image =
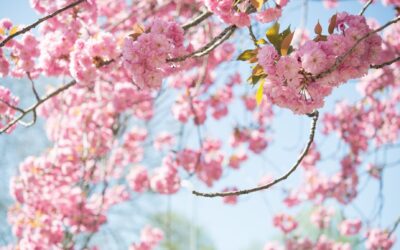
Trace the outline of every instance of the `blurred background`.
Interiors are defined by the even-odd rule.
[[[271,219],[274,213],[287,209],[281,202],[286,189],[297,185],[300,175],[296,173],[284,183],[270,190],[240,197],[236,205],[226,205],[218,198],[211,199],[192,196],[188,189],[182,189],[177,195],[167,196],[147,195],[111,209],[109,221],[93,239],[93,243],[100,242],[104,249],[125,249],[136,237],[141,227],[148,223],[163,228],[167,233],[162,249],[246,250],[260,250],[268,240],[280,239],[279,232],[273,228]],[[263,155],[251,157],[240,170],[225,172],[223,180],[216,184],[213,190],[220,190],[226,186],[251,187],[257,184],[262,176],[269,174],[276,177],[284,173],[295,160],[307,140],[310,118],[296,115],[286,110],[275,108],[276,118],[272,121],[270,135],[272,142]],[[40,120],[31,128],[18,128],[12,135],[0,135],[0,245],[6,245],[14,240],[7,221],[7,207],[13,202],[9,195],[9,186],[10,178],[17,173],[19,163],[29,156],[41,154],[49,145],[44,128],[44,122]],[[368,221],[375,226],[390,227],[400,214],[400,200],[397,192],[400,188],[400,173],[397,168],[391,168],[384,172],[384,181],[381,187],[377,181],[370,181],[370,176],[362,176],[359,184],[360,194],[357,200],[343,210],[334,202],[332,205],[339,211]],[[325,24],[335,12],[344,11],[357,14],[363,6],[359,1],[348,0],[340,1],[338,7],[328,10],[324,8],[321,1],[309,0],[293,0],[285,9],[281,21],[283,28],[290,24],[293,30],[303,26],[312,30],[317,21]],[[0,0],[0,18],[9,18],[16,24],[30,24],[40,17],[30,8],[28,0]],[[322,160],[318,167],[328,170],[338,166],[340,157],[346,152],[335,136],[322,137],[318,131],[316,142],[322,155]],[[239,110],[224,120],[208,122],[201,129],[202,134],[219,138],[228,138],[229,134],[226,128],[239,119],[243,119],[244,110]],[[320,114],[334,110],[334,105],[338,100],[347,99],[350,103],[360,98],[353,81],[335,90],[333,95],[328,98],[327,104]],[[0,79],[0,84],[8,87],[20,98],[23,105],[34,103],[27,80]],[[368,9],[365,15],[373,18],[382,23],[392,18],[394,14],[391,9],[376,3]],[[159,117],[154,117],[151,127],[155,130],[165,130],[165,124],[159,122],[169,110],[168,106],[171,98],[166,92],[161,98]],[[400,148],[395,148],[383,152],[371,153],[370,158],[364,160],[377,163],[384,159],[391,163],[399,159]],[[297,215],[297,219],[307,221],[312,207],[301,206],[297,209],[292,209],[289,213]],[[244,48],[252,46],[245,31],[234,35],[239,46]],[[196,147],[198,143],[194,127],[187,135],[186,145]],[[37,81],[39,89],[42,90],[59,79],[41,79]],[[197,190],[207,190],[206,186],[193,179],[187,179]],[[235,63],[245,77],[249,71],[248,66]],[[147,155],[144,161],[155,162],[160,160],[155,155]],[[318,233],[310,224],[301,230],[308,230],[310,235]],[[256,27],[256,34],[263,34],[265,27]],[[400,229],[395,234],[400,240]],[[398,242],[393,249],[400,249]],[[356,247],[363,249],[362,243]],[[249,91],[256,91],[249,87]]]

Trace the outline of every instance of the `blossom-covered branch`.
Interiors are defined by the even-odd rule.
[[[70,4],[44,17],[37,20],[37,21],[10,35],[0,42],[0,48],[4,46],[11,40],[14,38],[27,32],[34,28],[43,22],[58,15],[59,14],[76,6],[82,3],[88,1],[86,0],[77,0],[77,1]]]
[[[400,21],[400,17],[398,17],[388,22],[382,26],[366,34],[358,39],[357,40],[350,49],[340,56],[336,58],[335,62],[331,67],[315,76],[315,79],[319,79],[324,77],[328,75],[337,69],[350,54],[355,50],[356,50],[358,45],[366,39],[375,34],[383,30],[391,25],[396,23]]]

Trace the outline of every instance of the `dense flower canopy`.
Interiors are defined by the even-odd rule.
[[[236,186],[227,186],[215,193],[205,193],[193,190],[194,196],[221,197],[224,204],[233,205],[240,203],[240,195],[268,189],[287,179],[295,172],[300,172],[301,182],[284,191],[283,203],[287,209],[273,215],[273,225],[283,236],[281,242],[267,241],[263,250],[356,249],[358,243],[370,250],[392,249],[396,241],[394,234],[400,219],[387,228],[367,222],[361,218],[348,218],[331,205],[348,206],[358,197],[361,174],[368,174],[374,181],[382,182],[385,166],[366,162],[364,156],[399,142],[400,118],[400,21],[399,0],[381,1],[386,7],[396,10],[392,20],[381,24],[363,13],[374,1],[364,2],[361,13],[339,12],[331,16],[328,23],[316,23],[313,31],[281,27],[280,20],[290,1],[242,0],[157,0],[141,1],[105,0],[30,0],[31,7],[43,18],[30,25],[20,25],[6,18],[0,19],[0,78],[28,79],[34,104],[26,108],[20,105],[21,96],[0,82],[0,136],[16,133],[25,126],[34,126],[37,119],[45,120],[46,134],[52,145],[40,155],[28,157],[18,167],[18,172],[10,182],[11,195],[15,202],[9,209],[7,217],[16,241],[0,249],[103,249],[101,245],[92,244],[90,239],[106,225],[111,208],[151,194],[173,195],[186,188],[191,189],[190,181],[195,179],[211,189],[229,173],[242,168],[252,157],[260,156],[279,139],[272,136],[271,125],[278,110],[287,109],[294,115],[307,115],[312,121],[308,140],[296,163],[280,177],[264,176],[250,189],[240,189],[241,183]],[[319,146],[314,141],[320,115],[322,136],[335,136],[348,147],[347,155],[336,159],[337,166],[333,173],[321,169],[323,161]],[[165,237],[162,229],[144,224],[135,240],[130,240],[130,250],[149,250],[158,248]],[[318,110],[324,107],[327,96],[351,81],[357,81],[357,89],[362,96],[359,100],[338,102],[333,111],[320,114]],[[202,134],[201,127],[209,123],[219,123],[224,119],[231,119],[238,111],[243,115],[220,133],[230,133],[227,138],[222,139]],[[313,204],[308,222],[321,233],[314,238],[301,231],[301,223],[291,211],[305,204]],[[44,91],[37,82],[50,77],[61,81]],[[185,142],[185,128],[194,127],[198,143]],[[334,8],[340,1],[324,0],[324,7]],[[165,95],[169,96],[166,112],[160,108]],[[161,118],[155,122],[163,128],[155,130],[151,125],[161,112]],[[180,125],[178,133],[167,126],[169,122]],[[244,45],[235,40],[238,36],[248,40]],[[328,229],[336,231],[336,239],[327,233]],[[32,123],[22,122],[32,117]],[[231,66],[240,61],[240,67]]]

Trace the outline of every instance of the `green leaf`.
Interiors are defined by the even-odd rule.
[[[264,75],[251,75],[247,80],[247,82],[254,86],[255,85],[261,80],[261,79],[266,77],[266,75],[262,74]]]
[[[256,51],[254,50],[246,50],[238,56],[237,60],[244,61],[246,61],[251,60],[251,59],[256,57],[257,55]]]
[[[277,47],[279,45],[280,41],[279,30],[280,26],[278,22],[276,22],[267,30],[266,35],[266,36],[270,43],[274,45],[274,47]]]
[[[282,40],[290,34],[291,34],[291,29],[289,25],[288,28],[285,29],[280,35],[282,39]]]

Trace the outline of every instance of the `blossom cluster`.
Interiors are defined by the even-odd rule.
[[[315,109],[321,108],[324,104],[324,99],[332,92],[332,88],[346,82],[351,79],[363,76],[367,73],[370,65],[376,63],[380,58],[381,46],[381,39],[379,35],[374,34],[362,40],[360,39],[371,31],[364,17],[351,15],[344,12],[337,14],[336,24],[336,28],[339,32],[327,36],[326,41],[308,41],[302,45],[294,52],[289,55],[281,56],[272,45],[265,45],[257,53],[258,62],[263,68],[267,76],[264,93],[268,100],[281,107],[289,108],[294,112],[300,114],[310,113]],[[346,59],[337,66],[336,70],[330,71],[340,57],[351,50]],[[329,72],[325,76],[324,72]],[[361,42],[356,44],[360,40]]]
[[[140,34],[133,34],[133,36],[125,39],[122,51],[124,68],[128,74],[139,88],[143,88],[156,89],[160,87],[163,78],[164,78],[174,71],[179,65],[175,63],[168,63],[167,59],[178,57],[188,52],[183,43],[184,37],[184,32],[177,22],[166,22],[160,19],[155,19],[150,26]]]
[[[203,0],[208,8],[214,13],[218,15],[224,22],[229,24],[233,24],[240,27],[250,26],[251,20],[251,9],[256,7],[253,5],[254,1],[249,1],[247,0],[238,2],[233,0]],[[289,0],[281,0],[276,2],[276,7],[269,7],[262,10],[256,11],[255,16],[256,20],[262,23],[266,23],[270,22],[275,21],[281,17],[282,13],[282,8],[286,6]],[[260,3],[260,6],[256,6],[257,9],[261,9],[263,3]]]

